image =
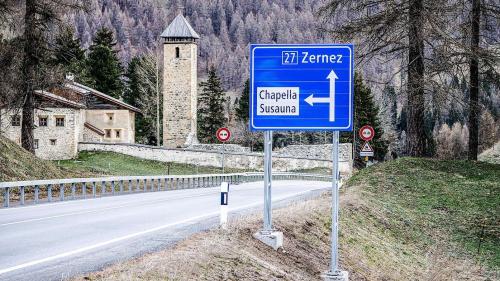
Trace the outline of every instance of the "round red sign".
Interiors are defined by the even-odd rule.
[[[375,135],[375,132],[372,126],[366,125],[360,129],[359,134],[360,138],[365,141],[369,141],[373,139]]]
[[[222,142],[226,142],[229,141],[230,137],[231,137],[231,133],[228,128],[220,128],[216,133],[217,139]]]

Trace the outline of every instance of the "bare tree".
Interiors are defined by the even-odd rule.
[[[469,90],[470,94],[469,101],[469,118],[468,122],[469,126],[468,159],[471,160],[477,160],[478,155],[479,137],[479,63],[478,58],[480,34],[480,6],[481,8],[480,0],[472,0],[471,29],[471,44],[470,51],[471,49],[470,68],[470,81]]]
[[[137,67],[137,77],[139,78],[138,89],[140,95],[137,100],[137,104],[142,111],[145,119],[154,120],[153,122],[146,122],[148,125],[146,129],[156,132],[157,145],[161,146],[161,127],[160,122],[162,111],[162,99],[163,101],[162,88],[163,83],[162,76],[163,70],[161,52],[159,51],[150,51],[139,59],[140,61]]]
[[[331,0],[320,12],[333,27],[324,29],[339,41],[355,40],[357,44],[357,52],[358,64],[369,61],[378,55],[388,56],[392,59],[403,60],[406,55],[406,67],[403,71],[407,71],[408,116],[407,149],[409,154],[413,156],[424,156],[425,150],[424,128],[423,124],[424,118],[424,29],[426,18],[423,13],[427,12],[424,0],[407,0],[403,1],[389,0],[374,1],[368,0]]]
[[[477,39],[481,29],[477,26],[471,31],[472,18],[479,24],[480,14],[498,24],[500,9],[498,1],[486,0],[473,0],[477,8],[472,8],[471,20],[466,20],[471,9],[469,1],[453,0],[382,0],[378,1],[366,0],[331,0],[321,11],[328,25],[333,28],[323,28],[339,41],[354,41],[357,45],[357,65],[382,58],[386,61],[401,60],[405,64],[391,78],[400,73],[406,74],[407,106],[408,110],[407,127],[407,146],[408,154],[414,156],[422,156],[425,152],[424,124],[425,94],[433,94],[433,100],[449,100],[462,103],[461,98],[451,91],[449,82],[455,75],[461,78],[469,76],[467,69],[479,69],[473,73],[475,86],[471,88],[471,128],[471,138],[477,139],[477,123],[478,101],[476,95],[481,81],[477,77],[499,84],[497,68],[499,47],[492,47],[493,42],[498,42],[498,32],[489,31],[489,38],[485,34],[483,42]],[[483,29],[487,30],[493,24],[484,22]],[[477,142],[472,141],[470,146],[477,146]]]

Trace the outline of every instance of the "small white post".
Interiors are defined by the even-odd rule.
[[[221,182],[221,206],[220,211],[221,209],[220,218],[220,227],[223,229],[227,229],[228,213],[228,199],[229,183],[225,182]]]

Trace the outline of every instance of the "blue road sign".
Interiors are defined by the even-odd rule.
[[[267,45],[257,44],[250,47],[250,89],[251,93],[250,110],[250,130],[327,130],[352,131],[353,124],[354,82],[354,56],[352,44],[298,45]]]

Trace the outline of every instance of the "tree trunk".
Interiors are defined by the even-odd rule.
[[[470,94],[469,101],[469,118],[468,123],[469,129],[468,160],[477,160],[479,139],[478,135],[479,119],[479,67],[478,56],[480,29],[480,0],[472,0],[471,30],[471,45],[470,76],[470,81],[469,90]]]
[[[26,8],[26,12],[24,20],[25,27],[24,38],[24,50],[23,67],[22,71],[23,79],[22,93],[24,99],[22,115],[22,120],[21,137],[22,147],[34,154],[34,136],[33,132],[34,126],[34,90],[36,78],[36,70],[39,63],[39,58],[37,52],[38,46],[36,15],[36,0],[26,0],[25,4]]]
[[[408,101],[407,146],[407,150],[410,156],[422,157],[425,153],[424,114],[424,58],[423,31],[422,32],[423,21],[423,0],[410,0],[409,13],[409,26],[408,35],[409,43],[408,66]]]

